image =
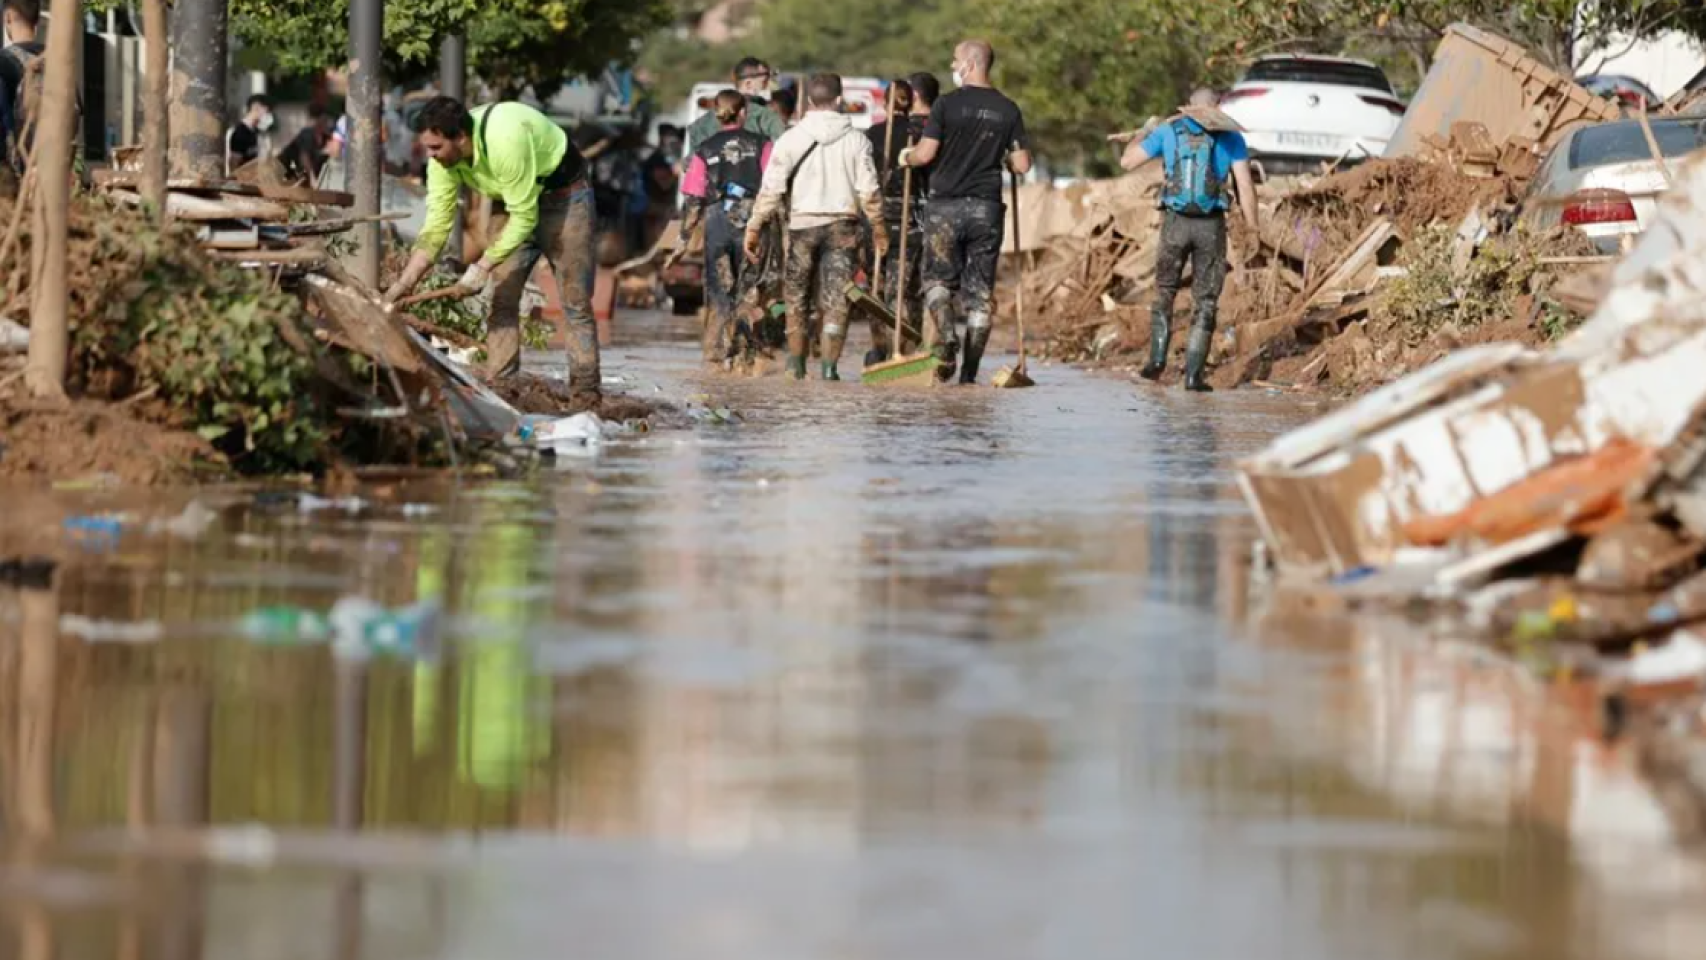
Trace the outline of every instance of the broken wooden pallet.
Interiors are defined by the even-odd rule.
[[[278,184],[251,183],[226,179],[192,178],[174,178],[167,181],[167,190],[189,194],[205,194],[260,198],[291,203],[321,206],[350,207],[354,205],[354,195],[349,193]],[[141,174],[124,170],[96,170],[90,175],[97,186],[117,190],[139,190],[141,186]]]

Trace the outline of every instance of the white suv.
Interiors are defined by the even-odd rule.
[[[1366,61],[1320,56],[1287,55],[1258,58],[1222,99],[1222,109],[1244,127],[1250,152],[1268,174],[1304,172],[1339,159],[1343,166],[1382,155],[1405,110],[1381,68]]]

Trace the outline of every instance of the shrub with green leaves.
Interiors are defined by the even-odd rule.
[[[486,323],[490,301],[489,296],[448,299],[421,302],[408,308],[409,312],[420,319],[483,343],[486,335]],[[540,350],[545,349],[552,327],[547,323],[525,316],[521,320],[522,343],[527,349]],[[417,289],[420,294],[455,286],[461,274],[438,268],[423,278]]]
[[[1407,272],[1387,285],[1379,310],[1415,344],[1448,324],[1463,330],[1513,318],[1519,313],[1518,299],[1533,295],[1543,312],[1551,309],[1545,297],[1557,274],[1544,263],[1545,257],[1577,255],[1591,251],[1591,244],[1577,231],[1536,233],[1521,226],[1485,241],[1460,270],[1454,269],[1453,258],[1458,245],[1454,228],[1437,225],[1419,232],[1404,247],[1398,263]],[[1547,313],[1548,334],[1557,321]]]
[[[315,399],[312,362],[290,346],[285,333],[299,324],[304,311],[297,297],[277,289],[271,276],[209,261],[189,228],[170,226],[163,231],[137,211],[92,198],[79,198],[73,208],[73,264],[86,282],[87,308],[73,311],[73,375],[94,395],[122,396],[153,390],[184,422],[210,440],[245,473],[307,467],[323,462],[330,449],[329,417]],[[296,330],[297,343],[310,342]]]

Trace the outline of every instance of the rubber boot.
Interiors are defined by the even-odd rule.
[[[980,362],[988,343],[992,329],[988,327],[967,328],[963,355],[960,366],[959,377],[961,384],[968,385],[976,383]]]
[[[931,343],[930,352],[940,361],[935,371],[935,378],[938,383],[951,383],[957,368],[956,362],[958,348],[955,312],[952,305],[952,296],[945,290],[938,288],[927,293],[925,300],[925,319],[926,341]]]
[[[821,379],[825,381],[840,381],[840,377],[837,368],[838,365],[836,361],[823,360],[821,364]]]
[[[1186,354],[1185,390],[1192,392],[1212,392],[1212,387],[1204,380],[1204,370],[1212,341],[1212,329],[1196,325],[1191,331]]]
[[[1139,371],[1139,376],[1146,380],[1157,381],[1164,372],[1171,338],[1170,321],[1170,311],[1163,311],[1157,308],[1152,311],[1152,315],[1149,362]]]
[[[935,346],[931,351],[940,362],[935,371],[937,383],[948,383],[953,382],[957,368],[958,344],[953,341]]]
[[[786,362],[786,368],[789,378],[798,381],[806,379],[806,360],[804,356],[788,355]]]

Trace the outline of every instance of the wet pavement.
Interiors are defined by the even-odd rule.
[[[1038,389],[918,391],[725,379],[694,374],[692,333],[655,319],[606,355],[630,391],[737,412],[736,420],[626,438],[515,483],[393,482],[365,490],[359,511],[248,490],[193,491],[141,504],[91,494],[8,508],[0,529],[57,528],[62,515],[123,507],[134,515],[111,540],[84,541],[51,590],[0,590],[0,760],[6,846],[0,866],[0,955],[35,960],[530,960],[534,958],[1189,958],[1343,960],[1556,960],[1699,956],[1696,870],[1670,852],[1655,808],[1605,756],[1532,747],[1529,694],[1395,636],[1308,614],[1247,618],[1249,523],[1229,465],[1317,411],[1260,391],[1193,397],[1054,368],[1035,369]],[[358,595],[396,610],[427,601],[443,613],[328,645],[304,621]],[[149,528],[141,516],[172,517],[192,499],[216,512],[211,527]],[[1610,812],[1617,843],[1590,845],[1582,811]]]

